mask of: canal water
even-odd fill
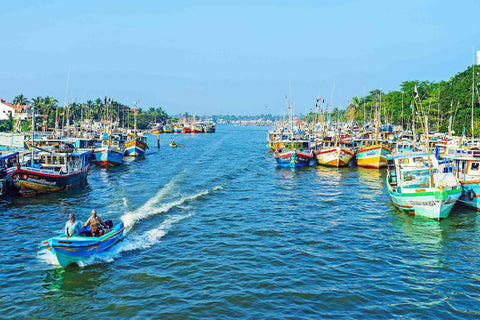
[[[89,172],[88,185],[65,192],[32,198],[0,199],[0,318],[98,318],[159,318],[163,319],[242,318],[267,319],[281,318],[300,319],[325,318],[478,318],[480,310],[480,215],[462,207],[455,207],[450,217],[439,222],[398,212],[391,206],[384,182],[385,172],[351,167],[339,169],[310,166],[302,169],[278,169],[266,145],[267,128],[225,126],[219,125],[215,134],[161,135],[161,151],[156,149],[156,136],[150,136],[150,153],[146,159],[106,171],[95,167]],[[38,247],[42,240],[61,233],[70,213],[75,213],[81,222],[86,221],[92,209],[96,209],[100,217],[118,222],[123,219],[127,227],[124,240],[111,250],[78,266],[61,267],[54,265],[50,253]],[[170,139],[186,147],[168,148]]]

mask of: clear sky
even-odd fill
[[[480,48],[480,1],[471,0],[459,1],[349,1],[343,0],[319,1],[199,1],[22,1],[0,1],[0,97],[9,100],[21,92],[28,97],[51,95],[63,103],[69,74],[68,100],[82,101],[106,95],[129,105],[138,100],[141,107],[162,107],[170,114],[185,112],[196,114],[239,114],[280,113],[291,85],[296,112],[305,112],[305,108],[313,106],[318,95],[330,100],[334,86],[332,105],[346,104],[347,99],[377,88],[387,91],[396,90],[402,80],[443,80],[461,71],[472,63],[472,47]]]

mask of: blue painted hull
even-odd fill
[[[458,201],[462,204],[476,210],[480,210],[480,184],[476,183],[471,183],[463,182],[462,185],[462,193]]]
[[[293,168],[304,167],[308,166],[310,162],[313,157],[313,154],[309,153],[300,152],[296,152],[290,151],[292,152],[286,152],[276,156],[275,157],[278,166],[284,168]]]
[[[117,243],[122,239],[124,228],[124,223],[119,223],[113,227],[111,231],[100,237],[95,237],[75,236],[68,239],[64,235],[55,237],[42,242],[42,246],[45,247],[55,255],[60,265],[64,267],[73,263],[77,263],[107,250]]]
[[[101,148],[94,151],[95,161],[95,163],[99,166],[103,168],[113,167],[122,164],[124,155],[124,153],[116,149],[112,148]]]

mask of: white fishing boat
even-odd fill
[[[398,209],[412,214],[435,219],[447,218],[451,210],[455,203],[462,193],[462,188],[460,183],[452,173],[444,173],[441,167],[438,167],[434,159],[429,161],[427,153],[404,153],[388,157],[388,173],[386,178],[388,191],[393,203]]]

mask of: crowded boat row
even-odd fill
[[[456,137],[448,133],[428,132],[428,119],[424,120],[426,130],[421,134],[413,130],[407,131],[399,126],[374,124],[355,122],[328,124],[293,122],[280,124],[268,133],[268,144],[279,167],[286,168],[295,168],[308,166],[312,164],[335,167],[353,166],[374,169],[387,168],[386,186],[394,206],[404,212],[436,219],[447,218],[454,204],[458,202],[476,210],[480,210],[480,152],[478,141],[461,137]]]

